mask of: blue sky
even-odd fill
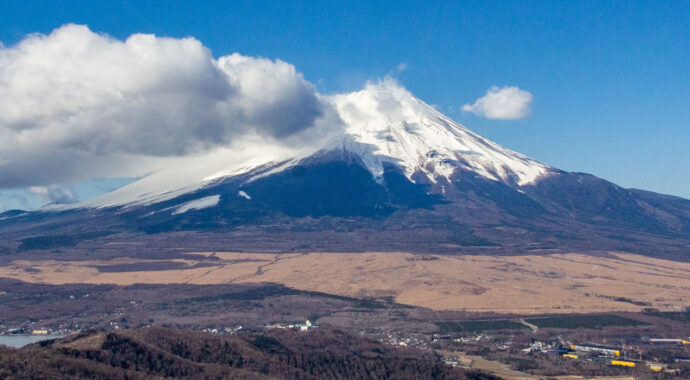
[[[324,94],[361,89],[364,82],[391,73],[403,62],[407,68],[395,76],[411,92],[471,129],[507,147],[564,170],[588,172],[626,187],[635,187],[690,198],[690,1],[456,1],[442,2],[406,1],[314,1],[308,2],[238,1],[225,2],[139,1],[4,1],[0,11],[0,42],[10,47],[32,32],[48,33],[66,23],[87,24],[91,30],[123,39],[136,32],[175,37],[194,36],[217,57],[235,52],[245,55],[278,58],[292,64]],[[532,94],[531,115],[519,121],[488,120],[459,109],[481,97],[492,86],[518,86]],[[81,199],[117,185],[119,180],[103,185],[90,182],[74,189]],[[0,197],[0,210],[10,207],[6,189]]]

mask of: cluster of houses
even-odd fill
[[[74,330],[66,329],[55,330],[48,328],[27,328],[23,327],[21,328],[16,328],[0,329],[0,335],[9,335],[7,336],[16,335],[39,335],[37,336],[46,335],[67,335],[75,332]]]
[[[235,334],[236,333],[243,329],[243,325],[237,325],[239,326],[231,327],[209,328],[203,329],[202,331],[215,335]]]
[[[306,322],[300,323],[286,323],[288,324],[282,323],[268,324],[264,327],[267,329],[293,329],[301,331],[308,331],[315,328],[319,327],[319,323],[313,323],[309,320],[304,321]]]
[[[367,333],[361,332],[360,335],[371,337],[383,343],[396,346],[408,347],[412,347],[424,350],[428,348],[429,336],[425,334],[417,333],[399,333],[392,331],[382,331],[374,333]]]
[[[560,355],[564,358],[577,360],[582,359],[590,361],[602,361],[615,366],[632,367],[645,366],[651,370],[657,372],[678,373],[679,369],[670,369],[667,365],[649,361],[637,360],[631,358],[633,351],[642,347],[666,347],[690,344],[690,340],[678,339],[654,338],[637,338],[635,339],[629,339],[621,343],[621,348],[600,345],[588,344],[568,344],[564,345],[556,341],[547,343],[536,341],[532,341],[530,346],[522,351],[525,352],[537,352]],[[673,358],[677,362],[690,358]]]

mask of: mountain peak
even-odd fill
[[[383,173],[384,162],[401,167],[408,178],[419,172],[423,173],[434,183],[441,178],[449,178],[458,168],[474,172],[486,178],[520,186],[532,183],[552,170],[549,166],[502,147],[476,134],[442,114],[390,79],[375,83],[370,83],[361,91],[333,96],[333,102],[346,127],[345,136],[340,143],[345,149],[358,155],[375,177],[380,178]]]

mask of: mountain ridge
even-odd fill
[[[364,166],[378,181],[382,178],[384,167],[390,164],[401,167],[406,177],[414,182],[423,174],[431,183],[443,178],[448,179],[457,168],[475,172],[487,178],[519,186],[526,185],[547,176],[556,169],[494,143],[453,121],[390,80],[376,84],[370,83],[363,90],[351,93],[331,96],[330,101],[344,123],[343,132],[324,141],[322,145],[262,160],[260,152],[254,158],[234,165],[234,169],[228,169],[205,174],[193,181],[180,179],[186,186],[176,188],[174,184],[157,190],[157,194],[132,192],[121,199],[114,198],[109,194],[89,201],[68,205],[48,205],[45,210],[57,210],[84,207],[100,207],[113,205],[140,204],[142,197],[148,203],[169,198],[171,194],[180,194],[198,189],[220,179],[238,175],[269,166],[274,167],[266,175],[297,165],[303,160],[324,155],[331,151],[344,150],[358,156]],[[140,183],[155,179],[153,175],[144,178]],[[135,183],[124,188],[134,188],[139,184]]]
[[[345,125],[344,133],[307,150],[282,152],[269,159],[260,156],[226,170],[197,174],[197,182],[190,177],[164,182],[163,191],[136,192],[138,184],[160,180],[154,175],[91,202],[67,206],[53,206],[30,214],[2,214],[0,230],[16,239],[50,232],[58,234],[108,229],[118,233],[164,234],[179,231],[195,231],[231,235],[247,229],[254,231],[257,248],[279,235],[286,249],[296,249],[289,232],[307,229],[313,236],[299,235],[305,249],[329,249],[329,243],[319,243],[320,236],[339,230],[344,240],[333,245],[345,250],[349,233],[364,239],[351,247],[355,250],[365,249],[458,252],[470,247],[500,247],[506,252],[525,252],[535,250],[632,250],[687,259],[687,248],[690,244],[690,201],[636,190],[629,190],[588,174],[562,171],[495,144],[450,119],[392,82],[368,85],[363,91],[331,97]],[[379,241],[370,239],[371,234],[390,237]],[[252,242],[244,241],[241,249],[252,249]]]

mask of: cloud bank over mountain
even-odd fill
[[[69,191],[71,184],[96,178],[139,177],[166,171],[173,182],[182,175],[197,180],[201,173],[224,172],[247,160],[266,161],[291,156],[290,152],[323,145],[324,141],[344,133],[346,129],[336,100],[348,94],[323,95],[290,64],[282,61],[233,54],[214,58],[211,51],[195,38],[169,38],[146,34],[133,34],[123,41],[91,31],[87,26],[67,24],[46,35],[32,33],[14,46],[0,46],[0,189],[25,189],[26,195],[57,203],[71,203],[80,198]],[[518,119],[528,115],[532,94],[516,87],[492,87],[485,96],[462,109],[491,119]],[[380,83],[389,92],[408,92],[389,75]],[[365,107],[392,107],[393,102],[379,102]],[[390,75],[402,72],[407,66],[401,62]],[[392,109],[380,109],[375,112],[391,113]]]
[[[59,28],[47,35],[38,34],[30,35],[13,47],[0,47],[0,188],[40,186],[99,177],[141,175],[161,165],[167,158],[206,154],[216,149],[259,140],[281,145],[300,146],[338,127],[338,119],[326,101],[293,65],[280,61],[232,54],[215,59],[209,50],[194,38],[173,39],[137,33],[122,41],[92,32],[88,27],[70,24]]]

